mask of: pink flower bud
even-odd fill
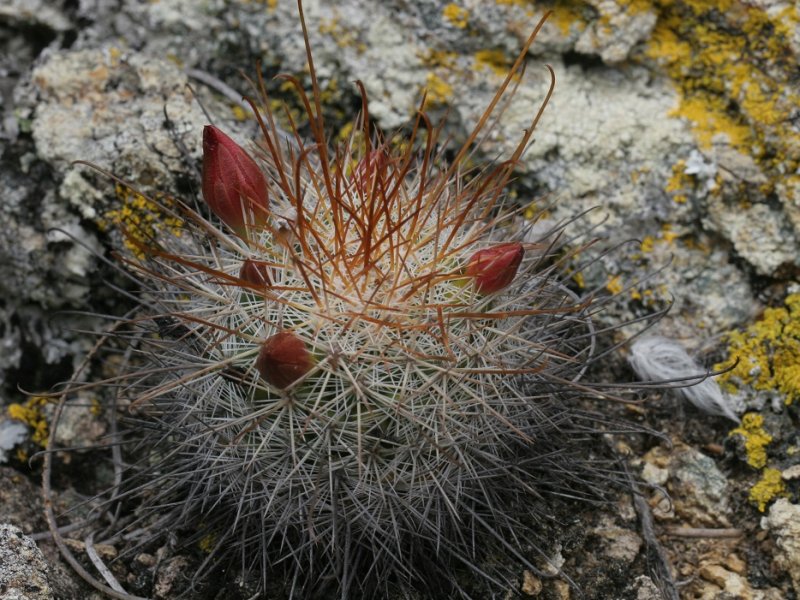
[[[304,342],[293,333],[289,332],[281,332],[266,339],[263,343],[256,362],[256,367],[264,380],[276,387],[282,389],[286,388],[308,373],[313,367],[314,361]]]
[[[510,284],[515,276],[524,254],[523,246],[517,242],[510,242],[497,245],[477,252],[470,258],[466,270],[466,274],[474,279],[475,287],[479,293],[488,294],[501,290]]]
[[[269,267],[264,263],[247,258],[242,264],[239,274],[239,278],[257,288],[264,288],[272,285],[269,273]]]
[[[216,127],[208,125],[203,130],[203,175],[202,190],[203,196],[210,209],[240,237],[245,238],[250,227],[264,227],[268,215],[269,205],[267,185],[264,174],[252,158],[235,142]]]

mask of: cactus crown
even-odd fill
[[[599,303],[579,298],[562,283],[567,252],[526,242],[503,207],[503,190],[539,119],[553,86],[510,159],[480,171],[468,172],[465,163],[543,23],[537,27],[478,124],[448,164],[422,104],[403,150],[371,131],[366,94],[361,83],[362,112],[348,141],[334,148],[326,140],[314,67],[300,6],[313,92],[309,98],[296,78],[288,76],[306,108],[312,140],[306,143],[295,129],[281,135],[261,77],[255,83],[262,101],[249,100],[264,135],[251,157],[214,128],[208,131],[203,185],[206,202],[217,217],[205,218],[185,204],[161,209],[182,222],[185,234],[141,241],[141,235],[128,235],[139,251],[124,262],[142,280],[142,313],[133,319],[132,367],[114,379],[133,414],[123,440],[133,459],[103,506],[134,498],[138,506],[134,515],[113,524],[120,533],[132,532],[131,553],[174,530],[191,547],[205,549],[199,573],[233,561],[266,586],[276,570],[288,575],[288,594],[303,598],[336,588],[338,597],[385,596],[390,585],[436,585],[463,592],[451,570],[471,566],[497,588],[503,576],[477,566],[491,547],[532,568],[518,534],[530,525],[518,519],[516,506],[548,493],[580,498],[592,462],[574,451],[596,431],[596,420],[570,403],[589,388],[575,383],[594,359],[595,338],[590,316]],[[223,146],[224,161],[208,154]]]

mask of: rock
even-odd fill
[[[645,41],[650,35],[657,20],[657,14],[652,10],[631,10],[629,6],[618,2],[610,2],[603,0],[591,0],[587,2],[597,10],[599,19],[591,23],[584,31],[578,39],[575,45],[575,51],[587,54],[598,54],[605,63],[612,64],[622,62],[627,58],[632,48],[638,43]]]
[[[728,484],[727,480],[711,458],[690,447],[685,448],[673,453],[670,464],[670,481],[669,488],[677,516],[694,526],[730,525],[728,518],[730,514]]]
[[[17,445],[28,439],[28,428],[22,423],[13,420],[0,418],[0,464],[7,462],[10,456],[10,452]]]
[[[593,528],[592,533],[599,538],[602,556],[607,559],[618,560],[627,565],[633,562],[638,555],[642,544],[642,539],[633,531],[616,526],[610,518],[604,517],[601,522],[597,527]]]
[[[45,0],[6,0],[0,7],[0,21],[8,21],[18,26],[23,25],[30,27],[35,26],[45,27],[58,32],[65,32],[74,26],[68,17],[52,3]]]
[[[19,528],[26,534],[46,530],[40,490],[26,477],[9,467],[0,467],[0,523],[6,523]]]
[[[102,439],[107,431],[107,423],[100,417],[103,409],[95,394],[87,393],[79,393],[74,397],[67,401],[64,405],[56,433],[55,441],[58,447],[77,448],[99,447],[109,442]]]
[[[726,593],[736,598],[743,600],[751,600],[753,596],[752,590],[744,577],[738,574],[732,572],[718,565],[702,565],[699,571],[700,576],[707,581],[713,583]]]
[[[533,597],[539,596],[543,589],[543,585],[541,579],[526,569],[523,573],[523,581],[521,589],[522,593],[528,596]]]
[[[778,551],[774,558],[774,564],[780,570],[787,573],[790,577],[794,588],[795,594],[800,595],[800,505],[791,503],[785,499],[779,499],[770,507],[768,516],[762,520],[762,527],[768,530],[776,543]]]
[[[185,556],[176,556],[169,559],[162,565],[158,569],[154,586],[154,598],[157,600],[168,600],[177,596],[182,592],[184,592],[191,579],[188,574],[190,571],[190,562]]]
[[[20,529],[10,524],[0,524],[0,590],[3,600],[53,600],[53,595],[48,580],[48,567],[43,555],[32,540],[24,535]]]
[[[663,600],[664,596],[653,581],[647,576],[642,575],[634,579],[634,581],[630,584],[626,590],[629,596],[635,600]]]

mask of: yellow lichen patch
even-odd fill
[[[99,416],[103,413],[102,405],[96,397],[92,397],[90,401],[90,413],[94,416]]]
[[[484,49],[476,52],[474,56],[474,69],[480,70],[488,69],[501,76],[505,76],[509,69],[510,62],[502,50],[496,49]]]
[[[198,543],[198,546],[200,550],[206,553],[210,553],[213,549],[215,545],[216,541],[216,534],[210,533],[202,538]]]
[[[753,157],[770,182],[753,188],[756,193],[769,194],[797,169],[796,149],[800,143],[800,136],[784,123],[790,122],[800,100],[791,77],[796,61],[791,49],[792,37],[800,22],[797,9],[788,6],[780,10],[768,10],[741,0],[726,0],[714,3],[703,0],[652,0],[652,7],[659,15],[644,54],[663,66],[679,92],[679,102],[672,115],[687,119],[700,146],[706,148],[725,142],[740,153]]]
[[[785,307],[769,308],[765,310],[761,319],[743,331],[735,331],[728,334],[728,356],[726,360],[715,366],[716,370],[731,369],[717,378],[721,385],[730,392],[736,392],[740,387],[749,386],[756,390],[766,391],[773,390],[781,392],[784,396],[786,404],[790,404],[800,396],[800,294],[792,294],[785,300]]]
[[[426,89],[427,93],[426,102],[435,105],[444,105],[449,103],[453,94],[453,89],[448,80],[457,72],[456,62],[458,57],[457,53],[438,50],[431,50],[419,56],[425,65],[431,68],[426,77]]]
[[[450,84],[433,72],[429,72],[426,77],[426,88],[427,92],[426,99],[426,104],[437,105],[446,104],[453,94],[453,89]]]
[[[757,504],[759,511],[764,512],[768,503],[777,498],[782,497],[786,497],[788,493],[781,476],[781,472],[777,469],[771,468],[766,468],[762,473],[762,477],[751,489],[749,495],[750,502]]]
[[[322,20],[318,28],[319,32],[334,39],[338,47],[342,48],[346,48],[350,47],[355,48],[360,52],[366,51],[366,46],[359,40],[356,29],[342,26],[338,17]]]
[[[721,98],[704,97],[700,95],[683,98],[679,107],[670,113],[670,116],[677,116],[685,118],[692,123],[692,130],[701,147],[707,149],[711,148],[714,143],[724,139],[732,146],[745,152],[753,142],[752,132],[749,126],[741,121],[741,116],[730,114],[726,109]]]
[[[763,416],[757,413],[747,413],[742,419],[741,425],[731,431],[729,435],[740,435],[744,438],[748,464],[755,468],[763,468],[767,462],[766,446],[771,442],[773,438],[763,427]]]
[[[550,212],[538,206],[537,201],[531,201],[523,211],[523,218],[527,220],[546,219],[550,217]]]
[[[577,3],[566,3],[557,3],[552,6],[552,12],[551,20],[559,29],[564,36],[568,35],[574,26],[580,31],[585,30],[587,25],[582,16],[582,12]]]
[[[110,224],[121,229],[125,235],[124,246],[138,258],[144,258],[143,246],[150,246],[157,242],[159,234],[163,231],[175,236],[180,236],[182,232],[183,220],[171,214],[165,214],[164,207],[172,207],[173,203],[171,199],[165,196],[159,196],[158,201],[148,198],[121,184],[116,184],[115,190],[117,197],[121,203],[121,207],[108,210],[98,224],[101,229],[106,229]]]
[[[31,441],[36,444],[42,447],[46,447],[49,435],[49,427],[44,412],[44,408],[48,402],[47,398],[35,396],[28,399],[24,404],[14,403],[7,407],[7,413],[10,418],[23,422],[32,429]]]
[[[611,278],[606,285],[606,290],[615,295],[621,293],[623,289],[622,279],[620,275],[616,275]]]
[[[672,174],[665,187],[665,191],[670,194],[673,200],[678,203],[685,203],[688,199],[687,195],[695,186],[695,178],[685,172],[686,164],[684,160],[679,160],[672,166]]]
[[[251,113],[238,104],[231,105],[231,111],[234,117],[238,121],[244,121],[251,117]]]
[[[679,234],[672,230],[671,224],[667,223],[662,225],[661,237],[664,242],[669,245],[673,244],[676,239],[679,238]]]
[[[342,142],[348,140],[351,136],[353,132],[354,125],[352,121],[347,121],[339,130],[337,134],[337,140],[342,141]]]
[[[463,29],[467,27],[469,19],[469,11],[455,3],[450,3],[445,6],[442,12],[443,17],[453,26],[460,29]]]
[[[655,237],[648,235],[643,238],[640,244],[640,249],[642,253],[648,253],[652,252],[655,246]]]
[[[619,6],[625,9],[626,13],[633,15],[647,12],[652,9],[652,3],[648,0],[617,0]]]

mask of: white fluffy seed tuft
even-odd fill
[[[680,344],[673,340],[658,336],[640,338],[632,345],[628,361],[640,379],[653,382],[674,381],[675,391],[705,413],[717,416],[723,416],[738,423],[740,419],[737,415],[730,398],[723,393],[718,384],[708,372],[692,358]]]

